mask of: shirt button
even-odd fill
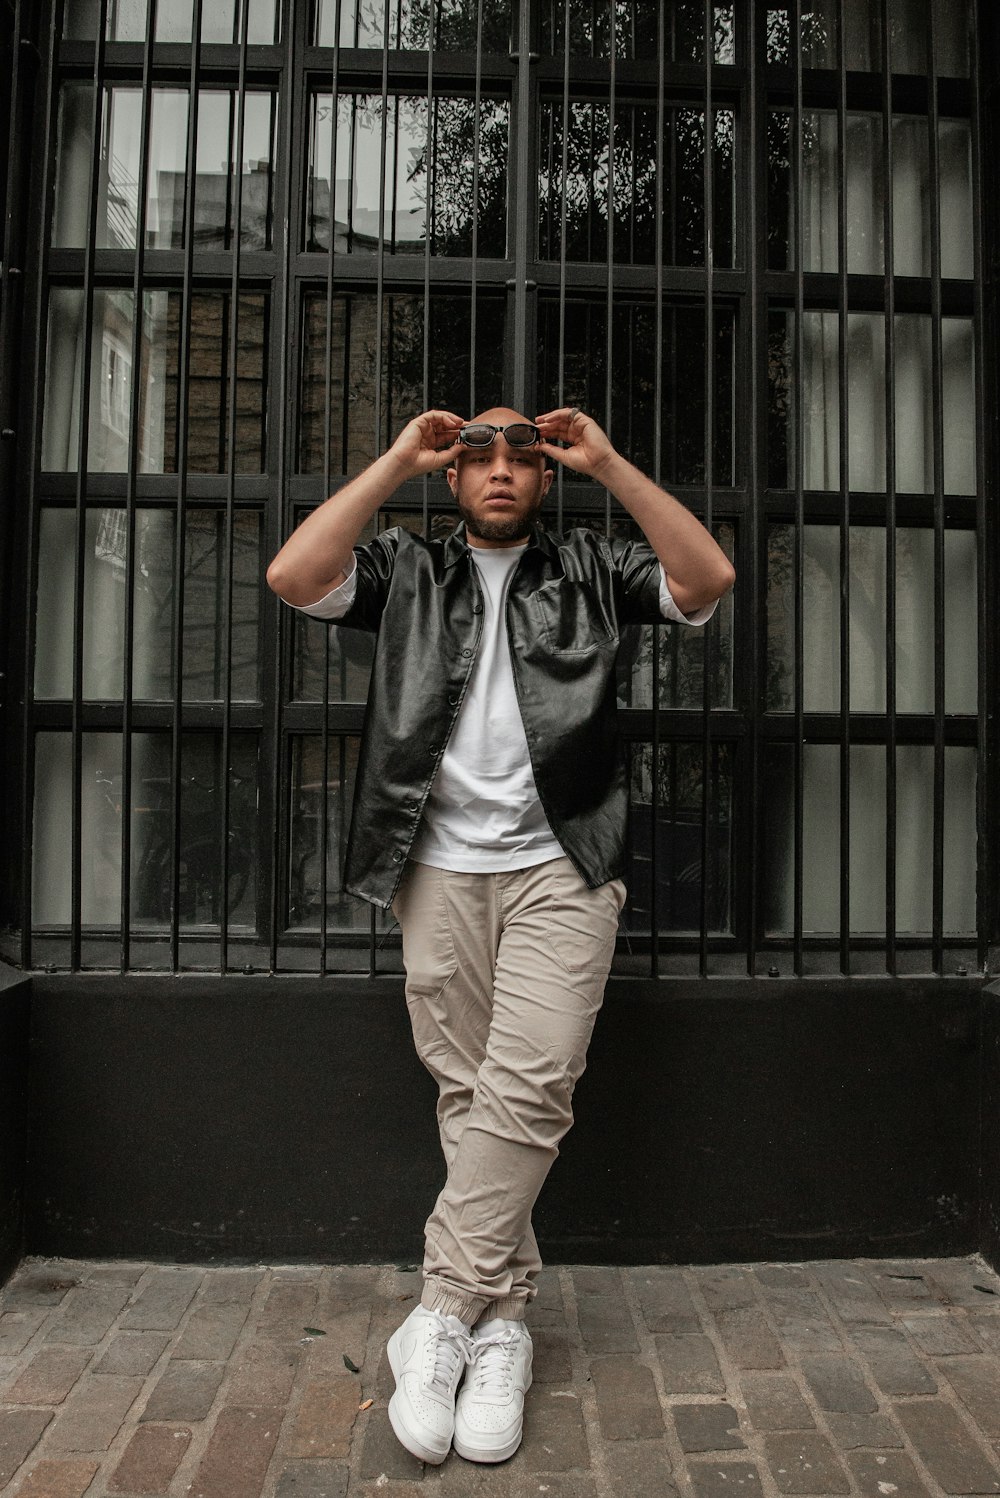
[[[475,616],[483,612],[483,607],[481,603],[477,603],[473,605],[472,611]]]
[[[435,743],[430,743],[427,747],[429,752],[432,754],[436,753],[438,749],[438,745]]]
[[[472,649],[467,648],[462,651],[463,657],[470,658],[473,654]]]
[[[448,700],[450,705],[458,705],[461,699],[459,694],[451,694]]]
[[[393,851],[392,857],[394,862],[402,862],[404,855],[402,851],[398,849]]]

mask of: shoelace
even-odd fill
[[[503,1400],[510,1395],[513,1380],[516,1348],[521,1333],[511,1328],[506,1329],[474,1340],[471,1359],[473,1386],[476,1393]]]
[[[448,1396],[452,1388],[458,1362],[471,1363],[473,1358],[472,1339],[457,1319],[435,1313],[435,1327],[428,1338],[427,1353],[429,1364],[425,1361],[425,1382],[437,1393]]]

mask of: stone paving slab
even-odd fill
[[[1000,1278],[977,1256],[940,1259],[863,1259],[729,1265],[545,1268],[529,1318],[537,1354],[521,1449],[497,1467],[468,1463],[453,1453],[441,1467],[424,1466],[398,1444],[386,1415],[393,1382],[385,1354],[386,1338],[416,1304],[422,1281],[412,1266],[203,1266],[27,1259],[0,1294],[0,1490],[11,1498],[690,1498],[808,1498],[847,1493],[863,1498],[959,1498],[1000,1493]]]

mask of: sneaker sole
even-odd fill
[[[502,1447],[478,1447],[470,1441],[465,1440],[459,1428],[457,1419],[453,1444],[454,1450],[466,1460],[479,1463],[497,1463],[505,1461],[515,1454],[521,1444],[523,1431],[523,1416],[522,1425],[518,1427],[515,1435]],[[529,1371],[525,1385],[525,1393],[531,1387],[532,1377]]]
[[[443,1463],[451,1447],[451,1443],[442,1451],[425,1445],[406,1423],[402,1400],[397,1387],[388,1404],[388,1413],[391,1426],[398,1440],[411,1454],[429,1464],[438,1465]],[[391,1370],[398,1386],[400,1376],[401,1362],[396,1335],[394,1332],[387,1344],[387,1354]]]

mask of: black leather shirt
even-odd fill
[[[539,798],[553,834],[590,888],[622,874],[627,798],[625,766],[617,732],[615,664],[623,630],[629,625],[663,621],[659,606],[660,569],[656,556],[646,542],[610,541],[585,528],[555,535],[536,525],[511,579],[505,606],[514,682]],[[391,904],[418,829],[423,808],[469,684],[482,632],[484,603],[462,524],[444,541],[428,542],[397,527],[356,548],[356,600],[336,625],[378,633],[356,782],[353,815],[346,857],[345,888],[382,908]]]

